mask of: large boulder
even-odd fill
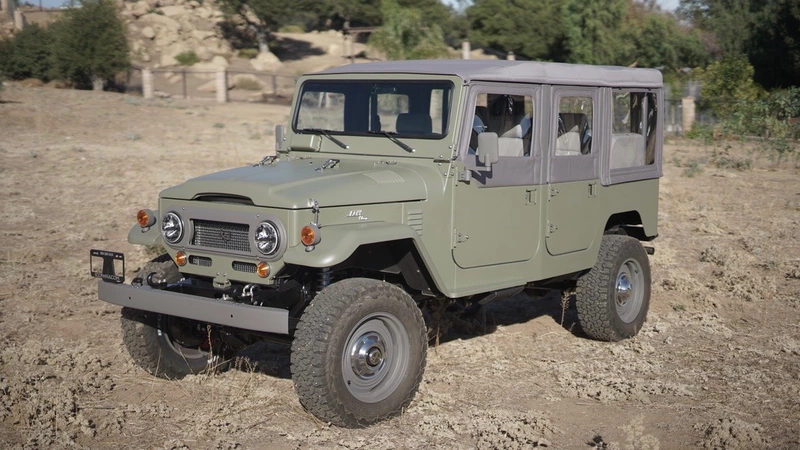
[[[149,24],[164,28],[166,30],[177,32],[179,31],[181,27],[180,23],[176,20],[172,18],[157,14],[153,13],[148,13],[139,19]]]
[[[162,6],[161,10],[165,16],[170,17],[182,16],[187,14],[187,11],[185,7],[181,5],[176,5],[172,6]]]
[[[255,70],[261,71],[274,72],[281,68],[283,64],[273,53],[269,52],[265,53],[259,53],[257,57],[249,61],[251,65]]]

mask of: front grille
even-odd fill
[[[201,220],[193,220],[194,234],[192,238],[192,245],[241,252],[250,252],[250,244],[249,225]]]
[[[252,273],[256,273],[257,267],[255,263],[244,262],[238,261],[233,261],[232,266],[233,270],[241,272]]]
[[[208,257],[193,255],[192,254],[189,258],[189,263],[193,265],[197,265],[205,267],[211,267],[212,265],[212,259]]]

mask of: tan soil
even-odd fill
[[[660,236],[654,243],[652,308],[646,325],[637,338],[619,343],[594,342],[580,335],[573,306],[562,312],[558,295],[536,300],[524,295],[492,305],[477,323],[451,322],[451,332],[429,353],[428,366],[419,394],[403,416],[364,430],[339,429],[319,422],[301,408],[291,386],[287,346],[262,344],[242,353],[249,358],[227,373],[168,381],[153,378],[133,364],[121,344],[118,308],[96,299],[96,281],[88,276],[88,249],[101,248],[126,252],[129,277],[153,255],[125,241],[138,208],[154,206],[159,190],[199,174],[256,162],[273,150],[273,124],[286,122],[288,110],[285,106],[154,100],[111,94],[10,86],[4,90],[0,104],[0,438],[3,448],[62,448],[70,446],[128,449],[348,448],[488,448],[747,449],[800,449],[800,171],[790,163],[778,168],[765,157],[756,158],[752,171],[718,170],[711,161],[712,148],[677,139],[666,146],[660,209]],[[697,160],[704,171],[689,178],[686,165]],[[746,150],[737,145],[732,152],[744,158]]]

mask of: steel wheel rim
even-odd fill
[[[644,298],[644,273],[640,263],[634,259],[628,259],[622,264],[616,277],[614,289],[614,297],[617,315],[624,323],[631,323],[635,321],[641,309]]]
[[[404,327],[398,318],[388,313],[375,313],[366,317],[356,325],[350,333],[342,352],[341,368],[344,384],[353,397],[364,403],[375,403],[385,400],[394,392],[403,380],[410,359],[409,338]]]

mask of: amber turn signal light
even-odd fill
[[[320,242],[321,238],[319,227],[315,224],[311,224],[304,226],[301,230],[301,241],[306,247],[318,244]]]
[[[147,209],[142,209],[137,212],[137,222],[142,228],[146,228],[152,226],[156,220],[155,215],[151,210]]]
[[[260,262],[257,264],[256,271],[257,275],[262,278],[267,278],[269,275],[270,271],[270,267],[268,263],[264,262]]]
[[[177,265],[182,267],[186,265],[188,261],[188,256],[185,252],[181,251],[179,251],[175,256],[175,261]]]

